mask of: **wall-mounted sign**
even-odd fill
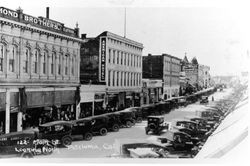
[[[100,52],[101,50],[100,63],[100,81],[103,82],[105,81],[106,71],[106,38],[101,38],[100,47],[101,47]]]
[[[43,28],[55,31],[61,33],[65,33],[71,36],[75,36],[76,34],[74,29],[68,28],[63,25],[65,24],[43,17],[35,17],[22,13],[2,7],[0,7],[0,16],[10,19],[27,24],[28,24],[39,27],[39,28]]]

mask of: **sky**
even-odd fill
[[[1,0],[0,6],[6,7],[10,9],[16,9],[20,6],[26,14],[34,16],[45,16],[45,8],[50,6],[50,18],[61,22],[70,28],[74,28],[77,22],[79,23],[80,33],[86,33],[88,38],[97,36],[104,31],[109,31],[119,35],[124,36],[124,12],[126,7],[126,37],[144,44],[143,56],[150,53],[154,55],[165,53],[184,59],[185,51],[189,60],[196,56],[198,63],[209,66],[211,75],[221,75],[238,74],[239,72],[249,70],[250,37],[249,28],[250,30],[249,18],[250,12],[247,6],[250,4],[246,1],[214,0],[141,0]]]

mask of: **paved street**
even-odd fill
[[[66,158],[64,157],[71,158],[92,158],[105,157],[109,156],[114,153],[114,146],[113,146],[116,139],[122,138],[139,139],[144,139],[149,137],[149,136],[145,134],[145,130],[144,128],[146,125],[146,121],[141,122],[143,123],[137,123],[134,127],[130,128],[124,128],[119,130],[121,131],[117,132],[110,132],[105,136],[96,136],[90,141],[85,141],[80,138],[76,141],[73,142],[72,145],[67,148],[62,148],[56,149],[53,153],[53,154],[46,156],[36,156],[39,158]],[[165,115],[165,121],[170,121],[175,118],[181,118],[186,116],[195,114],[195,110],[201,109],[203,107],[197,103],[199,102],[189,105],[188,105],[189,106],[173,110],[168,114]],[[222,98],[231,93],[231,89],[227,89],[221,92],[217,92],[213,95],[216,101]],[[211,98],[212,96],[208,97],[211,103]]]

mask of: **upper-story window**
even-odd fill
[[[42,55],[41,58],[41,70],[42,74],[46,74],[46,57],[48,53],[47,52],[46,50]]]
[[[114,49],[113,51],[113,64],[115,64],[115,55],[116,51]]]
[[[121,52],[121,65],[123,65],[123,52]]]
[[[117,71],[117,86],[119,86],[119,71]]]
[[[111,49],[109,49],[108,56],[108,62],[111,63]]]
[[[71,73],[73,77],[74,75],[74,69],[75,63],[74,65],[75,57],[76,56],[72,56],[71,63]]]
[[[51,59],[50,64],[50,72],[52,76],[54,74],[54,70],[55,60],[56,54],[57,53],[53,52],[52,52],[51,57],[50,61]]]
[[[17,50],[15,46],[12,46],[10,51],[9,58],[9,70],[10,72],[14,72],[15,70],[15,62],[16,52]]]
[[[57,59],[57,63],[58,67],[57,66],[58,72],[57,71],[58,75],[61,75],[61,68],[62,64],[61,66],[62,61],[62,57],[63,55],[64,54],[60,53]]]
[[[68,68],[69,62],[68,64],[69,55],[66,54],[65,57],[65,75],[68,75]]]
[[[120,53],[121,52],[117,51],[117,64],[119,64],[119,59]]]
[[[4,45],[0,43],[0,72],[3,72],[4,58],[4,57],[6,50]]]
[[[28,73],[28,66],[30,54],[30,52],[29,48],[25,48],[25,54],[23,60],[23,71],[24,73]]]
[[[39,51],[36,49],[35,48],[34,54],[32,59],[33,63],[32,61],[32,65],[33,71],[32,69],[33,73],[38,73],[38,63]]]
[[[125,52],[124,55],[124,65],[126,65],[127,54]]]
[[[131,66],[133,66],[133,54],[131,54]]]

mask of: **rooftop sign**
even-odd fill
[[[53,20],[42,17],[35,17],[19,12],[2,7],[0,7],[0,17],[2,17],[16,21],[23,23],[32,25],[37,27],[42,28],[60,33],[62,33],[66,35],[70,35],[71,36],[76,37],[76,34],[74,29],[68,28],[64,26],[64,24]]]

